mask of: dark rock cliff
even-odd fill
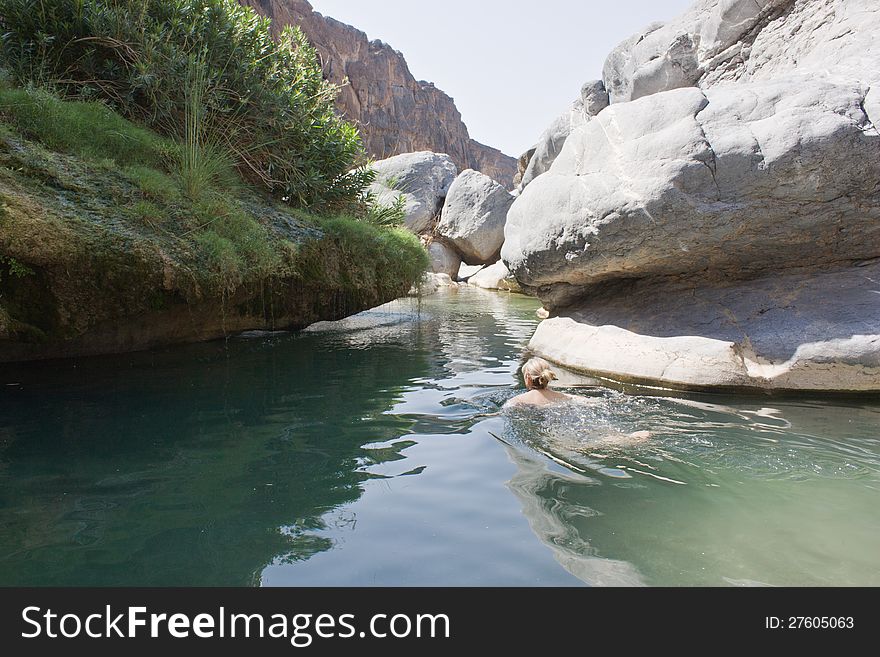
[[[471,168],[482,172],[510,188],[518,167],[515,159],[472,139],[452,98],[429,82],[417,81],[412,75],[402,54],[381,41],[370,41],[362,31],[316,12],[307,0],[240,0],[244,4],[272,19],[275,31],[292,24],[300,26],[322,57],[326,78],[343,86],[337,102],[340,111],[359,126],[368,152],[378,160],[406,152],[427,150],[449,154],[460,170]]]

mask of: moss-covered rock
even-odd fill
[[[7,126],[0,129],[0,362],[129,351],[178,342],[207,340],[250,329],[295,329],[323,319],[337,319],[405,294],[427,265],[427,257],[415,238],[402,231],[381,229],[347,218],[323,219],[295,212],[246,187],[209,203],[197,203],[164,188],[161,171],[119,168],[114,161],[87,160],[75,155],[51,152]]]

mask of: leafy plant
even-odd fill
[[[404,221],[406,214],[406,198],[402,194],[397,196],[391,205],[383,205],[372,192],[367,192],[364,201],[365,207],[364,218],[367,222],[376,226],[387,227],[393,227],[401,225]]]
[[[0,255],[0,265],[7,270],[8,274],[11,278],[23,278],[28,276],[32,276],[35,274],[34,270],[12,257]],[[0,271],[0,280],[2,280],[3,274],[2,268]]]
[[[187,133],[189,121],[196,120],[200,127],[211,131],[213,138],[200,141],[198,154],[183,152],[184,187],[193,193],[223,168],[227,154],[244,179],[260,185],[295,206],[310,206],[328,211],[354,210],[373,175],[363,164],[363,150],[356,128],[338,117],[333,106],[338,89],[325,81],[314,50],[299,29],[286,29],[277,41],[272,39],[269,20],[231,0],[39,0],[0,0],[0,27],[3,63],[20,84],[50,85],[65,95],[107,102],[127,117],[147,124],[162,133],[177,137]],[[191,87],[194,58],[201,63],[204,86]]]

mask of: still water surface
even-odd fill
[[[587,402],[548,410],[498,413],[503,402],[521,390],[515,372],[535,324],[535,300],[465,288],[416,302],[405,299],[345,321],[290,335],[254,336],[151,353],[1,368],[0,381],[0,584],[7,585],[743,585],[880,585],[880,404],[869,400],[828,400],[704,395],[674,398],[597,388],[578,390]],[[654,432],[645,444],[619,444],[615,438],[638,429]]]

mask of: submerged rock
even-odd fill
[[[470,265],[487,264],[497,260],[504,238],[504,228],[508,211],[515,197],[489,177],[474,170],[466,170],[457,177],[450,187],[436,232],[452,243],[461,255],[463,261]]]
[[[409,292],[409,296],[427,296],[436,293],[440,288],[455,287],[458,285],[448,274],[442,273],[438,273],[426,272],[420,282],[412,287]]]
[[[370,190],[381,204],[392,206],[401,195],[404,200],[405,217],[404,222],[407,228],[417,234],[429,230],[439,215],[444,200],[457,172],[456,166],[448,155],[424,151],[399,155],[373,163],[373,167],[377,173],[377,180],[371,185]]]

